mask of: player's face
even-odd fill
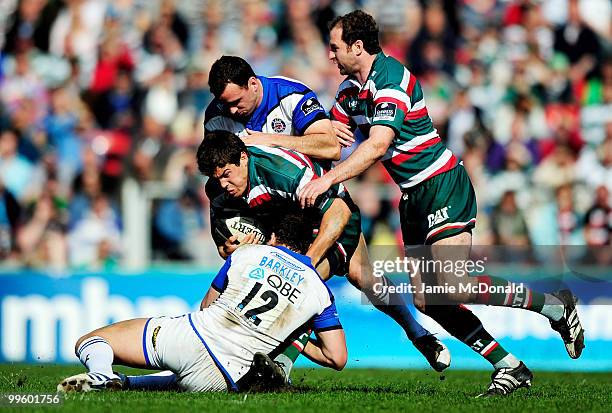
[[[228,83],[223,92],[218,98],[223,104],[231,116],[240,119],[248,118],[253,113],[257,106],[258,94],[259,86],[256,77],[251,77],[246,87],[242,87],[233,83]]]
[[[333,63],[337,65],[341,75],[350,75],[356,72],[356,57],[353,52],[353,48],[347,45],[342,39],[342,27],[336,26],[330,31],[330,48],[328,57]]]
[[[221,186],[231,197],[237,198],[241,196],[245,193],[248,183],[248,157],[246,153],[242,153],[239,165],[232,164],[228,164],[223,167],[217,168],[213,175],[214,178],[218,179]]]

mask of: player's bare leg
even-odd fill
[[[463,232],[454,236],[442,239],[433,243],[431,247],[431,256],[434,261],[440,261],[449,260],[453,262],[459,262],[469,260],[472,242],[471,232]],[[477,287],[479,280],[475,277],[470,277],[466,276],[460,277],[453,272],[436,272],[437,282],[438,285],[445,285],[446,282],[450,286],[456,287],[453,292],[446,293],[446,299],[455,303],[468,303],[475,302],[477,295],[459,289],[460,283],[464,286]],[[474,287],[468,290],[473,291]]]
[[[58,385],[58,391],[68,392],[73,391],[118,390],[123,389],[123,381],[112,369],[113,364],[120,364],[133,367],[148,368],[142,346],[142,336],[147,319],[134,319],[132,320],[124,321],[98,329],[81,337],[74,346],[76,354],[89,372],[67,378]]]
[[[145,326],[148,319],[146,318],[135,319],[118,322],[102,328],[95,330],[90,333],[83,336],[77,342],[75,348],[77,352],[84,342],[92,337],[97,336],[106,340],[112,349],[114,356],[114,363],[131,367],[143,368],[147,368],[147,365],[142,345],[142,339]]]

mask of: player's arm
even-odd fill
[[[213,280],[209,289],[205,296],[201,302],[200,306],[200,310],[204,309],[210,306],[220,295],[224,291],[227,286],[228,280],[228,271],[232,264],[231,257],[229,257],[219,271]]]
[[[344,331],[342,328],[333,330],[315,333],[317,337],[316,339],[310,339],[305,346],[303,353],[308,359],[322,366],[332,368],[338,370],[342,370],[346,364],[348,355]]]
[[[217,229],[219,224],[215,216],[214,209],[211,205],[210,212],[211,231],[212,237],[216,245],[219,256],[223,259],[227,259],[240,244],[236,243],[237,239],[237,236],[232,236],[226,239],[220,235],[220,233]]]
[[[322,312],[313,319],[313,328],[317,339],[309,339],[304,349],[303,353],[312,361],[323,366],[335,369],[340,371],[345,366],[347,359],[347,351],[344,331],[342,328],[333,298],[330,292],[330,298],[332,301]]]
[[[251,233],[246,235],[241,242],[237,242],[237,236],[234,235],[229,238],[221,245],[217,247],[219,254],[221,258],[226,259],[238,248],[243,245],[251,244],[255,244],[259,243],[257,238],[257,234]]]
[[[248,136],[243,139],[246,144],[256,144],[275,147],[285,147],[322,160],[339,160],[341,150],[340,145],[336,138],[333,126],[329,119],[319,119],[306,128],[302,136],[295,136],[276,134],[268,134],[247,129]]]
[[[200,310],[204,309],[208,307],[220,296],[220,292],[215,289],[216,288],[210,287],[207,293],[203,299],[200,305]]]
[[[320,178],[311,182],[302,189],[298,196],[302,207],[312,206],[319,195],[327,191],[332,185],[343,182],[347,180],[360,175],[377,161],[384,156],[395,137],[395,130],[389,127],[382,125],[375,125],[370,128],[369,138],[359,145],[359,147],[346,159]]]
[[[351,211],[345,202],[339,198],[331,198],[331,204],[323,214],[323,215],[317,236],[307,252],[306,255],[310,257],[314,266],[318,264],[324,256],[326,252],[332,247],[335,242],[341,235],[351,216]]]
[[[379,89],[373,98],[374,109],[368,139],[359,146],[348,158],[318,180],[310,183],[300,192],[299,197],[302,207],[313,205],[317,197],[331,186],[345,181],[361,174],[386,154],[396,136],[400,131],[406,115],[411,107],[411,100],[404,89],[398,84],[394,84],[390,82]],[[332,109],[332,116],[338,120],[348,121],[348,117],[341,105],[335,105]]]

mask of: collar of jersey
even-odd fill
[[[362,91],[364,87],[372,76],[373,70],[374,72],[375,67],[381,59],[385,57],[384,52],[380,51],[382,52],[377,53],[374,61],[373,62],[365,82],[362,84],[360,84],[360,91]],[[356,76],[352,75],[351,74],[351,78],[357,82],[359,85],[359,81],[358,81]]]
[[[249,120],[245,126],[249,129],[259,131],[261,131],[261,118],[265,119],[267,115],[266,110],[268,106],[267,102],[268,102],[269,91],[268,82],[267,78],[261,76],[257,76],[257,79],[261,81],[263,93],[261,102],[258,106],[254,111]]]
[[[290,255],[302,263],[306,265],[316,271],[316,270],[312,265],[311,258],[307,256],[298,253],[287,248],[283,246],[278,245],[273,247],[277,248]]]

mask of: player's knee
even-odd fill
[[[458,276],[452,273],[437,273],[437,286],[444,286],[443,290],[435,294],[440,294],[440,298],[448,302],[457,304],[470,302],[471,297],[470,293],[471,289],[464,286],[465,280],[458,279]]]
[[[338,352],[338,354],[335,354],[333,358],[334,368],[335,370],[340,371],[345,367],[348,359],[348,355],[346,351],[342,351],[344,352]]]
[[[347,277],[351,283],[353,285],[363,291],[367,291],[372,289],[375,283],[381,279],[374,277],[372,269],[368,265],[362,264],[360,265],[351,265],[348,272]]]
[[[94,335],[91,332],[82,336],[76,341],[74,350],[76,355],[78,355],[78,350],[81,345],[84,341]]]
[[[351,268],[347,274],[347,277],[350,283],[358,288],[363,289],[363,285],[362,281],[361,272],[357,269]]]
[[[460,304],[461,303],[468,303],[470,299],[470,295],[469,292],[464,292],[456,290],[451,290],[446,292],[445,291],[444,297],[446,300],[451,302]]]

